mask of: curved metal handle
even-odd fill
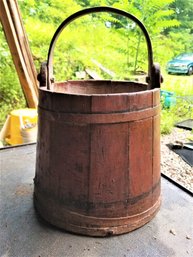
[[[155,67],[153,64],[153,57],[152,46],[150,38],[148,33],[145,27],[141,21],[140,21],[134,16],[122,10],[110,7],[92,7],[94,8],[90,8],[79,11],[73,14],[63,21],[56,31],[51,41],[49,48],[47,60],[47,63],[44,63],[41,68],[42,69],[39,78],[39,80],[44,82],[43,84],[47,85],[47,89],[51,89],[51,85],[54,81],[53,76],[53,54],[55,46],[55,44],[60,34],[67,25],[76,19],[82,16],[93,13],[104,12],[109,12],[117,14],[125,17],[130,19],[136,23],[139,26],[143,33],[145,37],[147,45],[148,55],[148,78],[147,76],[148,89],[152,89],[156,87],[160,87],[161,79],[160,70],[156,68],[157,74],[158,74],[155,79],[154,77],[155,73]]]

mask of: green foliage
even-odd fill
[[[162,45],[162,40],[166,40],[162,36],[162,34],[166,28],[169,28],[175,26],[179,26],[179,21],[173,18],[170,18],[174,11],[171,9],[169,9],[169,5],[175,1],[173,0],[164,0],[160,1],[154,0],[135,0],[131,1],[117,1],[114,4],[115,7],[125,10],[135,15],[139,20],[143,22],[147,29],[150,35],[153,45],[154,51],[156,51],[156,56],[160,57],[159,50],[160,45]],[[133,36],[138,40],[133,46],[132,52],[136,52],[135,57],[133,65],[132,63],[134,74],[138,70],[145,70],[144,61],[144,56],[147,56],[145,49],[146,49],[146,43],[140,33],[136,32]],[[166,62],[166,57],[165,53],[161,60],[161,62],[159,57],[158,59],[161,64]],[[167,48],[166,44],[163,45]]]
[[[189,52],[193,51],[192,10],[192,0],[186,0],[186,5],[180,0],[124,0],[120,1],[116,0],[70,0],[66,1],[56,0],[18,0],[19,5],[37,70],[39,70],[40,64],[46,60],[50,42],[57,28],[66,17],[83,8],[98,6],[113,6],[129,12],[134,15],[142,21],[146,27],[150,35],[153,45],[154,61],[161,64],[162,69],[164,69],[167,61],[176,55],[182,52]],[[147,71],[147,47],[144,37],[139,29],[132,21],[114,14],[103,13],[92,15],[87,15],[76,20],[67,26],[61,34],[56,44],[54,55],[54,74],[57,80],[76,79],[75,72],[91,68],[98,72],[101,77],[108,79],[111,77],[103,72],[93,63],[93,59],[100,63],[107,68],[116,74],[115,79],[127,79],[131,78],[133,73],[140,71]],[[0,94],[1,113],[2,121],[10,110],[25,105],[25,101],[18,81],[8,48],[6,44],[1,29],[0,34],[1,45],[0,48],[0,57],[1,61],[0,66],[1,77]],[[170,110],[164,110],[162,114],[162,125],[166,117],[165,130],[167,130],[167,124],[173,124],[178,115],[170,115]],[[176,91],[178,95],[184,92],[178,82],[173,83],[174,88],[170,88],[170,81],[173,81],[171,76],[165,89]],[[176,111],[172,109],[172,113]]]
[[[175,116],[171,115],[171,110],[164,110],[164,108],[161,112],[161,134],[170,134],[174,125],[174,117]]]
[[[174,92],[176,96],[176,105],[175,105],[170,108],[164,108],[164,105],[162,105],[161,118],[161,133],[164,134],[169,134],[175,124],[176,123],[186,119],[193,119],[193,84],[192,77],[184,76],[180,76],[168,75],[164,74],[164,82],[161,88],[170,92]]]
[[[193,117],[193,110],[192,112],[193,106],[193,99],[191,104],[187,100],[183,99],[178,99],[176,105],[168,109],[163,108],[161,112],[161,134],[169,134],[172,130],[172,129],[175,124],[176,123],[186,119],[192,119]]]
[[[63,46],[57,42],[57,51],[55,54],[55,71],[62,79],[60,65],[62,60],[66,57],[65,65],[62,72],[66,78],[74,78],[74,74],[77,69],[76,67],[93,66],[89,58],[97,55],[97,60],[111,69],[116,73],[118,78],[122,78],[129,77],[129,74],[134,73],[138,70],[147,70],[147,54],[146,43],[138,28],[133,27],[133,22],[119,16],[111,14],[97,14],[94,19],[92,15],[89,24],[88,19],[78,19],[80,22],[75,21],[70,27],[72,33],[67,32],[67,27],[62,34],[64,34]],[[157,43],[160,39],[159,35],[165,28],[178,25],[180,23],[174,19],[169,19],[173,11],[167,8],[174,0],[169,0],[159,1],[155,0],[147,1],[120,1],[112,0],[72,1],[74,0],[64,2],[51,0],[45,0],[40,2],[35,0],[28,1],[19,1],[32,50],[36,63],[37,69],[41,62],[46,59],[46,55],[49,43],[57,27],[64,19],[75,11],[81,8],[79,4],[83,7],[106,5],[114,6],[129,12],[137,16],[146,25],[156,49],[160,48]],[[104,28],[105,20],[111,23],[111,28]],[[105,40],[109,40],[111,45],[107,44]],[[87,53],[84,59],[82,53]],[[95,35],[95,40],[91,35],[91,33]],[[164,55],[161,61],[165,62]],[[115,56],[114,61],[110,57]],[[119,66],[116,64],[119,59]],[[81,43],[81,38],[85,39]],[[63,57],[60,53],[64,53]],[[73,63],[76,66],[73,68]],[[76,33],[78,27],[78,34]]]
[[[21,108],[25,106],[26,105],[22,90],[21,89],[16,72],[15,71],[11,56],[5,39],[3,33],[2,29],[0,29],[0,128],[2,127],[7,115],[11,110]]]
[[[170,6],[174,11],[172,15],[172,17],[180,21],[180,26],[177,31],[177,29],[175,27],[171,29],[171,30],[176,32],[179,33],[179,31],[184,32],[184,31],[188,31],[191,33],[193,33],[192,21],[193,13],[193,1],[191,0],[181,1],[183,0],[176,0],[172,2]]]

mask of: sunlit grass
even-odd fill
[[[186,119],[193,119],[193,76],[173,75],[163,74],[164,80],[163,84],[161,85],[161,89],[175,93],[176,97],[176,103],[175,105],[170,107],[171,108],[166,108],[162,107],[161,118],[161,132],[162,134],[166,134],[170,133],[175,123]]]
[[[175,92],[177,96],[193,96],[193,76],[175,75],[169,75],[165,73],[163,73],[164,81],[161,86],[161,87],[163,90],[167,90],[173,92]]]

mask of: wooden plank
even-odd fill
[[[93,59],[91,61],[104,72],[113,78],[117,75],[112,71],[103,66],[102,64]]]
[[[86,68],[88,69],[85,70],[88,75],[92,78],[96,80],[102,80],[102,76],[101,78],[96,71]]]
[[[32,108],[36,108],[38,103],[38,89],[37,76],[27,38],[22,22],[17,2],[16,0],[0,0],[0,18],[4,31],[10,50],[17,73],[27,102],[28,106]]]
[[[6,120],[0,132],[0,141],[4,141],[4,140],[7,135],[9,129],[10,123],[10,115],[8,115]]]

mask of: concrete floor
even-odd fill
[[[35,145],[29,145],[8,149],[0,150],[1,187],[0,202],[0,257],[180,257],[193,256],[193,198],[183,191],[169,182],[162,178],[162,205],[161,209],[157,215],[152,221],[141,228],[125,235],[105,238],[93,238],[71,234],[57,229],[42,221],[36,214],[33,207],[33,180],[35,168]]]

